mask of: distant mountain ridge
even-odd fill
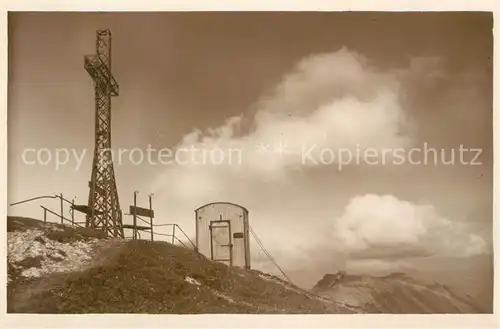
[[[469,296],[458,294],[446,286],[438,283],[425,283],[416,280],[404,273],[396,273],[379,277],[364,275],[350,275],[345,272],[341,271],[334,274],[326,274],[312,289],[313,293],[332,300],[339,303],[343,303],[358,307],[369,313],[402,314],[425,314],[484,313]]]

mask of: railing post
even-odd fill
[[[151,231],[150,229],[151,235],[151,241],[153,241],[153,224],[152,207],[152,195],[149,195],[149,202],[150,212],[151,210],[150,215],[151,215],[150,217]]]
[[[63,195],[61,192],[60,197],[60,206],[61,210],[60,208],[61,213],[60,214],[61,224],[64,224],[63,219]]]
[[[47,217],[47,210],[44,208],[43,207],[44,213],[44,225],[46,225]]]
[[[173,227],[172,240],[172,244],[175,245],[175,232],[176,224],[174,224]]]
[[[74,208],[75,204],[74,203],[74,199],[72,199],[71,217],[71,223],[73,227],[74,225]]]
[[[134,191],[134,204],[133,221],[133,240],[137,239],[137,216],[136,212],[137,202],[137,191]]]

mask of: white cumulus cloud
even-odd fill
[[[366,258],[402,257],[439,255],[454,256],[470,256],[484,252],[486,245],[484,240],[477,235],[471,233],[463,226],[439,215],[434,207],[428,204],[417,204],[401,200],[391,195],[379,195],[369,194],[353,198],[345,208],[343,215],[335,220],[333,227],[333,234],[342,251],[350,253],[353,257]]]
[[[196,129],[186,135],[176,148],[200,150],[193,161],[187,163],[183,152],[182,164],[168,166],[162,175],[156,179],[155,189],[175,196],[179,194],[185,196],[186,191],[192,190],[194,196],[205,197],[214,193],[213,188],[224,191],[229,183],[232,189],[238,188],[233,179],[254,179],[267,180],[283,177],[289,169],[303,169],[322,161],[321,151],[325,149],[336,151],[340,149],[352,150],[370,148],[381,149],[405,147],[412,142],[408,133],[411,121],[401,105],[401,87],[398,73],[391,71],[383,72],[371,66],[363,56],[345,49],[333,53],[312,55],[299,62],[291,73],[286,75],[271,93],[261,98],[256,104],[257,109],[253,117],[245,118],[238,116],[228,119],[219,126],[203,131]],[[201,156],[201,150],[210,151],[216,149],[223,155],[214,162],[211,156]],[[252,123],[250,129],[242,132],[241,123],[244,118]],[[257,152],[259,145],[265,145],[268,153]],[[306,153],[312,156],[313,162],[304,157]],[[204,185],[212,183],[217,185],[210,189]],[[313,147],[313,152],[306,152]]]

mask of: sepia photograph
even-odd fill
[[[61,12],[9,11],[8,20],[7,177],[7,314],[494,314],[493,127],[493,13],[484,11],[398,12],[369,11],[181,12]]]

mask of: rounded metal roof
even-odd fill
[[[200,208],[195,209],[195,213],[196,212],[201,209],[211,205],[220,204],[225,204],[234,206],[243,209],[247,214],[248,212],[248,210],[244,207],[240,205],[234,203],[228,202],[213,202],[209,203],[199,207]]]

